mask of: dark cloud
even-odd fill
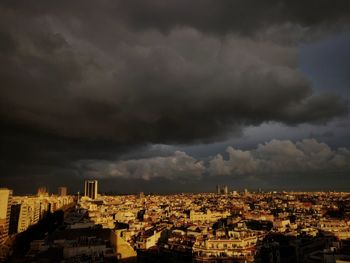
[[[134,34],[135,44],[118,44],[108,58],[97,50],[89,52],[75,39],[69,45],[58,32],[54,35],[47,34],[38,39],[26,39],[18,43],[28,42],[26,46],[18,47],[18,51],[9,57],[5,57],[8,66],[2,70],[4,89],[1,99],[5,109],[2,113],[7,119],[26,123],[57,135],[73,138],[97,138],[108,139],[122,143],[182,143],[212,140],[231,131],[239,130],[243,126],[273,120],[292,124],[325,121],[345,113],[345,104],[339,97],[331,96],[313,95],[311,85],[296,67],[296,50],[292,47],[280,46],[270,42],[258,42],[245,38],[231,37],[223,41],[204,35],[193,29],[174,30],[170,35],[166,36],[156,32],[140,35]]]
[[[154,143],[183,144],[217,141],[233,134],[240,134],[243,127],[274,121],[294,125],[302,123],[323,123],[347,113],[347,106],[344,100],[334,95],[315,94],[311,84],[298,68],[298,50],[293,39],[297,41],[309,33],[348,26],[349,5],[343,0],[331,4],[327,1],[311,1],[300,6],[293,1],[199,1],[186,2],[182,1],[120,2],[109,1],[93,2],[2,1],[0,5],[0,58],[3,66],[0,70],[1,93],[0,98],[0,115],[2,124],[1,139],[4,166],[8,175],[27,173],[42,175],[59,167],[68,171],[76,171],[75,162],[82,160],[109,160],[126,151]]]
[[[108,0],[100,1],[98,5],[93,1],[57,1],[53,2],[29,0],[25,2],[18,0],[3,0],[2,5],[10,9],[35,15],[47,14],[51,15],[72,16],[85,19],[89,18],[93,20],[104,19],[103,15],[114,21],[128,25],[136,29],[144,29],[155,28],[167,32],[177,27],[188,27],[195,28],[203,32],[220,33],[236,32],[244,34],[257,31],[278,24],[291,23],[300,25],[304,27],[339,24],[349,21],[350,5],[347,0],[336,0],[331,2],[326,0],[313,0],[301,3],[291,0],[269,0],[265,1],[253,0],[225,0],[221,1],[209,0],[195,0],[190,2],[183,0],[153,0],[145,2],[141,0],[131,1],[112,1]]]
[[[172,155],[162,157],[158,156],[154,157],[138,159],[124,160],[116,162],[87,160],[77,162],[78,169],[85,172],[84,176],[96,178],[116,177],[123,178],[150,180],[159,177],[173,180],[175,179],[179,180],[179,179],[187,181],[195,178],[199,178],[205,171],[205,167],[203,161],[199,161],[183,152],[179,151],[175,151]]]
[[[243,182],[258,185],[265,181],[265,185],[271,182],[276,182],[278,187],[285,187],[287,182],[291,182],[289,188],[296,184],[298,180],[304,180],[310,183],[313,179],[316,186],[326,187],[331,178],[336,181],[346,180],[346,172],[350,172],[350,151],[346,148],[333,149],[325,143],[312,139],[305,139],[301,141],[293,142],[289,140],[278,140],[274,139],[249,150],[238,149],[231,146],[227,147],[227,156],[219,154],[206,161],[195,158],[182,151],[175,151],[164,156],[157,155],[144,158],[136,158],[120,160],[83,160],[75,163],[83,177],[92,177],[104,180],[138,179],[143,183],[150,181],[156,182],[160,180],[167,180],[169,184],[180,182],[187,184],[205,185],[207,181],[213,180],[212,188],[215,184],[215,180],[226,182]]]
[[[349,21],[350,5],[346,0],[339,0],[334,2],[330,2],[326,0],[316,1],[308,1],[304,3],[288,0],[271,0],[265,1],[249,0],[251,1],[241,0],[232,1],[230,0],[219,1],[211,0],[197,1],[197,0],[189,2],[184,0],[176,1],[168,1],[154,0],[146,2],[142,1],[123,1],[117,6],[123,19],[136,28],[158,28],[162,30],[167,31],[179,26],[192,27],[204,32],[219,33],[223,33],[236,32],[241,34],[245,34],[268,28],[272,25],[288,23],[298,24],[305,27],[310,27],[331,24],[335,22],[340,23],[344,20]]]
[[[288,140],[273,140],[263,144],[259,144],[257,148],[252,150],[244,150],[236,149],[231,146],[227,148],[228,160],[219,154],[209,161],[209,170],[212,175],[241,176],[250,176],[265,179],[278,176],[285,177],[292,177],[302,174],[311,176],[315,174],[321,178],[323,174],[337,174],[337,173],[350,170],[350,151],[345,148],[339,148],[333,151],[326,143],[321,143],[313,139],[305,139],[301,141],[294,143]]]

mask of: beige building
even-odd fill
[[[339,239],[345,239],[343,240],[350,238],[350,221],[340,220],[328,220],[325,219],[320,221],[319,220],[318,227],[324,234],[334,235]]]
[[[205,222],[215,222],[220,219],[223,218],[225,218],[231,214],[227,211],[219,212],[213,212],[209,209],[205,212],[191,210],[190,213],[190,221],[192,222],[196,222],[200,221]]]
[[[41,216],[41,204],[38,198],[25,198],[19,201],[21,205],[18,223],[18,233],[20,233],[26,230],[30,226],[37,223],[40,220]]]
[[[98,181],[96,180],[87,180],[85,181],[84,196],[88,197],[92,199],[97,199],[98,191]]]
[[[0,188],[0,244],[4,242],[6,239],[8,235],[10,218],[12,199],[12,190],[11,190],[4,188]]]
[[[28,229],[28,227],[39,222],[39,220],[43,218],[46,213],[50,212],[54,212],[59,209],[63,206],[68,204],[72,202],[73,198],[70,196],[49,196],[51,197],[45,196],[36,197],[28,196],[15,196],[14,199],[14,203],[21,205],[19,215],[18,223],[17,232],[20,233]]]
[[[142,232],[140,237],[136,244],[137,248],[142,250],[146,250],[152,247],[155,247],[157,243],[162,236],[163,232],[164,234],[166,230],[165,226],[157,226],[159,227],[154,227],[146,231],[144,231]]]
[[[59,187],[58,190],[58,196],[66,196],[68,191],[67,192],[67,187]]]
[[[228,236],[213,237],[205,238],[198,238],[193,246],[193,250],[194,262],[198,262],[207,261],[208,259],[217,258],[223,260],[223,262],[230,262],[233,260],[240,260],[243,262],[253,262],[255,254],[258,236],[252,232],[246,231],[229,231]]]
[[[120,230],[111,231],[111,236],[110,240],[116,254],[119,261],[124,262],[128,262],[132,263],[137,262],[137,254],[133,247],[125,240],[124,234],[125,230],[120,229]]]

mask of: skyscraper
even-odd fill
[[[67,187],[58,187],[58,196],[66,196],[67,194]]]
[[[217,184],[216,189],[217,194],[221,194],[221,189],[219,184],[218,186]]]
[[[12,190],[11,190],[4,188],[0,188],[0,244],[4,242],[6,239],[8,235],[9,229],[10,216],[11,212],[12,198]]]
[[[226,184],[223,189],[223,194],[227,195],[228,193],[228,187]]]
[[[85,180],[85,189],[84,196],[86,196],[92,199],[96,199],[97,198],[98,190],[98,181],[96,180]]]
[[[46,187],[44,186],[42,186],[38,188],[37,192],[37,196],[48,196],[48,192]]]

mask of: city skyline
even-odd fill
[[[106,195],[100,192],[98,180],[84,180],[85,191],[82,195],[67,195],[67,187],[59,187],[56,195],[50,194],[45,186],[38,187],[37,195],[22,196],[14,195],[11,189],[0,188],[0,262],[53,262],[57,261],[92,262],[127,262],[132,263],[161,262],[198,263],[219,262],[243,263],[316,262],[350,262],[350,192],[309,192],[265,191],[261,189],[252,192],[247,189],[240,191],[230,189],[228,185],[216,185],[211,193],[197,193],[162,195],[156,194],[146,195],[142,192],[131,195]]]
[[[310,191],[350,191],[350,118],[349,111],[350,89],[350,4],[343,0],[333,2],[324,0],[299,3],[291,0],[247,1],[188,1],[157,0],[128,2],[122,1],[62,1],[58,2],[5,0],[0,3],[0,57],[2,65],[0,69],[0,124],[1,163],[0,187],[11,188],[16,195],[32,194],[43,185],[52,192],[64,185],[72,195],[85,190],[81,182],[91,179],[99,180],[99,191],[123,194],[140,192],[151,193],[212,192],[216,185],[227,185],[232,189],[252,189]]]

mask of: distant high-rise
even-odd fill
[[[223,194],[227,195],[228,193],[228,187],[226,184],[223,189]]]
[[[228,194],[228,187],[227,185],[221,186],[223,185],[217,185],[216,188],[216,193],[219,194]]]
[[[44,186],[42,186],[38,188],[37,192],[37,196],[48,196],[48,192],[46,187]]]
[[[96,180],[85,180],[85,189],[84,196],[86,196],[92,199],[96,199],[97,198],[98,190],[98,181]]]
[[[67,187],[59,187],[58,190],[58,196],[66,196],[67,194]]]
[[[9,226],[11,210],[12,200],[12,190],[11,190],[4,188],[0,188],[0,244],[4,242],[6,239],[8,235],[9,231]]]
[[[221,189],[219,184],[218,186],[217,184],[216,189],[217,194],[221,194]]]

